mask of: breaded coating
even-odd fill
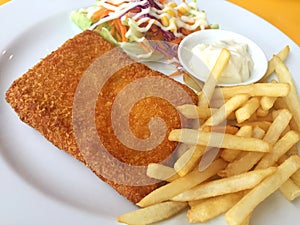
[[[185,122],[178,113],[174,106],[181,104],[185,101],[180,95],[176,95],[173,85],[181,87],[190,97],[190,103],[196,103],[198,97],[192,90],[160,73],[149,68],[142,64],[133,62],[122,51],[117,51],[111,64],[100,60],[102,56],[114,49],[113,45],[104,40],[100,35],[92,31],[85,31],[68,40],[63,45],[43,59],[14,82],[6,93],[6,100],[19,116],[21,120],[37,130],[47,139],[60,149],[67,152],[90,168],[96,175],[109,184],[122,195],[135,204],[147,194],[159,186],[162,182],[154,182],[147,185],[139,185],[135,183],[136,178],[145,179],[145,166],[152,162],[170,162],[170,156],[177,146],[175,142],[167,141],[168,133],[175,128],[180,128]],[[151,82],[146,88],[142,87],[138,92],[149,93],[132,105],[129,109],[127,120],[132,135],[139,139],[144,140],[151,137],[151,132],[149,126],[153,117],[160,117],[165,122],[165,133],[160,144],[153,149],[146,151],[141,151],[134,148],[135,143],[129,143],[130,147],[119,140],[119,135],[123,135],[123,139],[127,140],[126,135],[116,133],[114,121],[123,121],[126,114],[121,106],[129,104],[131,98],[130,93],[134,96],[137,92],[136,86],[129,88],[121,105],[115,107],[114,102],[118,99],[118,95],[132,82],[145,77],[158,77],[166,79],[171,83],[163,88],[169,90],[168,95],[172,95],[171,103],[159,96],[151,96],[151,90],[157,89],[157,84]],[[122,68],[114,72],[98,91],[94,111],[89,110],[84,103],[74,111],[74,107],[85,93],[80,93],[95,88],[96,79],[78,89],[83,77],[90,73],[94,78],[102,75],[90,68],[92,64],[100,66],[108,74],[117,66]],[[86,127],[85,120],[90,116],[94,116],[95,130],[80,130],[75,133],[75,128]],[[141,168],[138,173],[128,173],[124,166],[139,166]],[[102,154],[97,145],[99,139],[103,145],[106,152]],[[111,156],[122,164],[121,166],[113,163]],[[90,138],[96,133],[98,140]],[[112,114],[115,109],[116,114]]]

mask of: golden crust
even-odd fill
[[[40,132],[47,139],[60,149],[65,151],[88,166],[99,177],[106,182],[133,203],[137,202],[147,194],[161,184],[154,184],[143,186],[128,185],[116,182],[117,180],[110,180],[104,177],[101,171],[111,167],[105,157],[100,159],[93,156],[89,159],[79,151],[74,132],[72,111],[77,87],[83,75],[90,65],[105,53],[115,48],[93,31],[85,31],[65,42],[62,46],[42,60],[13,83],[6,93],[6,99],[22,120]],[[113,134],[111,117],[112,103],[121,89],[134,80],[144,77],[167,77],[139,63],[131,63],[115,73],[103,87],[100,92],[96,104],[95,117],[97,132],[106,149],[120,161],[130,165],[146,165],[151,162],[160,162],[169,156],[176,148],[176,144],[168,141],[166,136],[161,144],[153,151],[135,151],[124,146]],[[138,138],[147,138],[150,134],[147,125],[153,116],[158,116],[166,122],[168,133],[171,129],[181,127],[180,117],[175,109],[160,98],[150,97],[138,102],[130,111],[129,122],[133,132]],[[191,90],[180,84],[191,97],[193,102],[196,102],[196,96]],[[114,177],[122,176],[118,170],[111,172]],[[127,58],[124,54],[120,53],[122,59]],[[87,154],[93,154],[92,150]]]

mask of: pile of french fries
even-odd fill
[[[160,164],[149,164],[147,173],[150,177],[161,180],[165,180],[167,184],[155,190],[146,196],[137,204],[141,209],[119,216],[117,221],[128,224],[151,224],[169,218],[187,208],[187,220],[191,223],[206,222],[224,213],[228,225],[247,225],[256,206],[278,189],[289,202],[300,196],[300,157],[298,153],[297,144],[300,139],[300,103],[297,91],[291,75],[284,62],[289,53],[289,47],[287,46],[270,60],[268,70],[260,82],[248,85],[216,88],[218,78],[228,61],[230,54],[227,50],[222,51],[206,83],[202,84],[187,74],[183,74],[185,83],[199,93],[199,105],[183,105],[178,107],[179,112],[184,116],[198,122],[199,126],[188,129],[175,129],[169,135],[169,140],[179,142],[181,147],[184,151],[180,153],[171,167]]]

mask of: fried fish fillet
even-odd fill
[[[156,182],[146,182],[145,167],[152,162],[168,162],[177,145],[176,143],[168,141],[167,136],[172,129],[181,127],[185,124],[174,106],[185,103],[196,103],[197,97],[195,93],[187,87],[140,63],[132,62],[129,57],[109,43],[96,33],[92,31],[85,31],[68,40],[63,45],[43,59],[14,82],[6,93],[6,100],[19,116],[21,120],[37,130],[58,148],[68,153],[85,164],[100,178],[133,203],[138,201],[162,183]],[[155,143],[159,138],[160,142],[152,149],[140,150],[143,144],[147,144],[147,140],[151,140]],[[176,93],[178,88],[190,97],[187,99]],[[157,123],[156,130],[152,120],[158,117],[163,120]],[[171,95],[170,99],[165,99],[165,95]],[[97,79],[102,77],[106,77],[101,82]],[[144,81],[142,83],[136,82],[140,80]],[[154,78],[159,78],[156,83]],[[89,124],[87,120],[95,124]],[[155,136],[157,132],[161,136]],[[141,142],[141,146],[136,145]]]

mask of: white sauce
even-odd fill
[[[139,2],[132,1],[128,2],[126,1],[122,1],[122,3],[118,6],[114,6],[106,2],[111,2],[103,0],[98,2],[98,6],[100,6],[113,11],[114,12],[109,13],[109,15],[108,16],[101,19],[96,23],[92,26],[96,26],[98,25],[106,22],[120,17],[128,11],[132,9],[137,6],[145,4],[147,1],[148,0],[137,1]]]
[[[219,55],[222,48],[228,49],[231,53],[230,59],[227,66],[223,72],[218,83],[222,83],[226,84],[231,83],[240,83],[250,78],[251,72],[253,69],[253,61],[248,51],[248,45],[243,43],[238,43],[231,40],[224,40],[222,41],[218,41],[212,44],[199,44],[192,48],[193,54],[197,56],[208,68],[211,71]],[[206,78],[207,78],[208,74],[205,74]]]

